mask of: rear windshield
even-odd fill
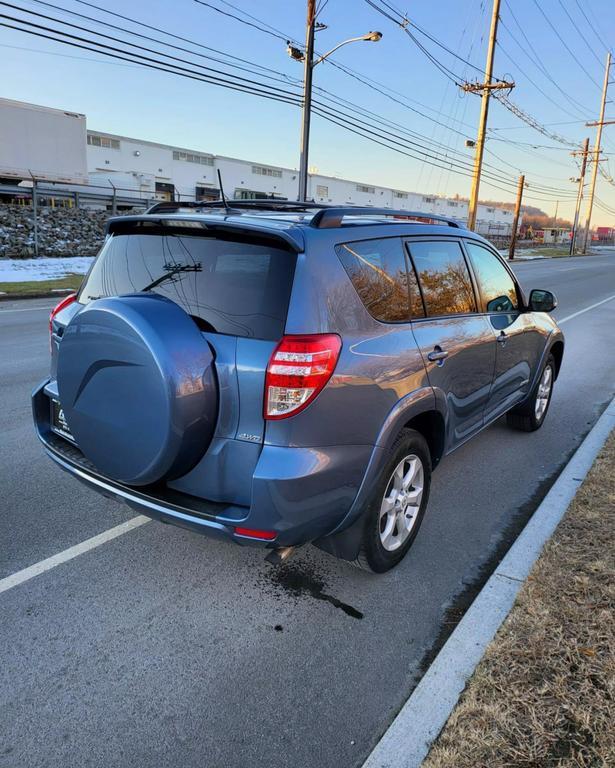
[[[283,334],[295,264],[295,254],[268,245],[198,236],[138,234],[119,234],[111,237],[101,251],[80,291],[79,300],[84,305],[97,298],[149,291],[167,297],[181,306],[203,329],[225,334],[271,340],[279,339]]]

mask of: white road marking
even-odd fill
[[[95,536],[11,575],[0,580],[0,593],[13,588],[47,571],[126,533],[150,521],[146,516],[138,515],[121,524],[111,528]]]
[[[40,311],[50,311],[56,305],[50,305],[48,306],[32,307],[28,308],[12,309],[0,309],[0,314],[9,313],[19,312]]]
[[[589,311],[610,301],[615,299],[615,295],[606,298],[574,313],[556,321],[559,325]]]

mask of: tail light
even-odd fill
[[[270,420],[281,419],[298,413],[314,400],[330,378],[335,368],[341,348],[341,338],[334,334],[284,336],[272,354],[266,373],[264,418]]]
[[[276,531],[260,530],[242,527],[234,527],[234,533],[239,536],[256,539],[270,541],[274,540],[277,536]]]
[[[62,299],[52,310],[50,314],[49,321],[49,330],[51,335],[52,330],[52,326],[53,320],[58,313],[71,304],[75,301],[77,297],[77,293],[72,293]]]

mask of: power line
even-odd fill
[[[558,134],[550,131],[543,126],[533,117],[516,105],[511,102],[506,96],[498,92],[494,92],[493,97],[512,113],[528,125],[547,137],[566,145],[575,148],[579,146],[577,142],[573,142]]]
[[[563,89],[551,75],[535,48],[527,36],[523,27],[517,18],[508,0],[503,0],[506,7],[527,45],[531,54],[520,44],[506,23],[503,18],[499,21],[507,31],[532,62],[560,93],[574,108],[581,110],[581,116],[586,115],[592,111],[582,104]]]
[[[66,44],[95,53],[99,53],[119,60],[137,64],[169,73],[191,78],[192,79],[232,88],[241,91],[263,96],[262,92],[259,87],[267,84],[256,81],[249,81],[245,78],[239,78],[240,88],[236,87],[238,78],[231,76],[234,82],[229,86],[229,81],[218,77],[212,78],[211,74],[205,74],[196,73],[192,70],[187,70],[177,64],[150,58],[134,52],[121,49],[98,42],[79,37],[57,29],[50,30],[46,27],[27,21],[4,15],[4,17],[24,25],[28,25],[38,30],[44,30],[44,33],[26,29],[4,24],[4,26],[41,37],[47,39]],[[433,166],[461,175],[467,175],[467,163],[463,160],[459,161],[448,156],[448,147],[444,154],[436,150],[431,150],[436,154],[428,154],[420,151],[418,158],[416,154],[411,155],[407,152],[403,152],[415,158],[430,159]],[[318,105],[322,117],[349,130],[348,120],[350,116],[338,109],[334,109],[329,105]],[[402,147],[408,148],[408,139],[405,140],[393,131],[388,131],[385,138],[388,143],[378,142],[390,149],[397,151]],[[137,45],[128,41],[111,38],[116,42],[153,53],[157,55],[194,66],[193,63],[177,57],[171,57],[167,54]],[[86,32],[109,39],[111,36],[96,31],[88,30],[79,26],[41,14],[36,14],[30,11],[25,12],[71,27],[77,27]],[[372,129],[377,127],[367,120],[361,120],[358,127],[362,131],[359,135],[369,139],[374,135],[381,135],[382,131],[378,129],[379,133],[375,133]],[[556,194],[560,198],[565,191],[542,185],[535,185],[536,193],[547,199],[554,199],[543,196]],[[284,98],[274,98],[274,100],[283,100],[289,103],[297,105],[300,100],[297,95],[289,92],[282,92],[281,89],[276,89]],[[508,178],[493,174],[489,174],[490,184],[493,180],[511,187],[512,183]],[[370,114],[368,110],[354,105],[350,102],[346,102],[354,111],[361,110]],[[380,119],[380,123],[387,123],[393,127],[402,128],[394,123]],[[54,35],[60,35],[68,39],[63,39],[44,34],[51,31]],[[152,38],[155,42],[164,45],[169,45],[163,41]],[[228,78],[230,73],[216,71]],[[213,68],[199,67],[210,73]],[[419,147],[423,146],[415,142],[409,144]],[[89,19],[97,23],[105,23],[95,19]],[[19,7],[6,3],[2,3],[14,8]],[[132,23],[139,23],[134,20],[126,18]],[[506,190],[492,183],[495,188]],[[122,30],[129,34],[134,34],[126,29]],[[332,94],[333,99],[340,99]],[[356,127],[356,119],[352,118]],[[455,150],[453,154],[461,154]],[[436,146],[438,142],[431,141]],[[98,46],[92,49],[91,45]],[[410,134],[414,132],[404,131]],[[332,98],[326,97],[329,101]],[[134,33],[141,37],[139,33]],[[544,199],[538,197],[534,199]],[[189,52],[194,54],[197,52]]]
[[[54,6],[42,0],[32,0],[41,5],[54,8],[60,11],[65,11],[80,18],[97,24],[101,24],[116,31],[121,31],[127,34],[136,36],[142,39],[146,39],[171,48],[204,58],[213,60],[228,66],[234,67],[238,66],[218,58],[209,56],[189,49],[182,46],[178,46],[156,38],[118,26],[117,24],[112,24],[93,17],[71,11],[59,6]],[[3,2],[3,4],[21,11],[63,24],[69,26],[77,27],[78,29],[82,30],[86,29],[78,25],[72,25],[68,22],[57,19],[53,19],[49,16],[24,9],[11,3]],[[289,82],[293,85],[300,86],[300,81],[271,68],[263,68],[269,73],[280,76],[276,80],[284,82]],[[328,94],[337,102],[341,101],[347,103],[352,107],[359,108],[357,105],[347,101],[335,94],[330,92],[323,88],[315,88],[324,94]],[[430,141],[427,137],[416,132],[411,132],[418,138],[424,141]],[[93,34],[109,38],[110,37],[93,30],[86,30]],[[76,0],[88,6],[100,8],[84,0]],[[122,16],[122,18],[132,23],[139,24],[137,20]],[[210,49],[206,47],[209,50],[213,50],[222,55],[229,55],[224,52],[217,49]],[[191,44],[199,45],[185,37],[181,39]],[[239,67],[239,69],[250,72],[251,70],[246,67]],[[362,108],[364,111],[376,117],[375,113],[369,111]],[[138,47],[128,41],[121,41],[134,47]],[[453,129],[441,122],[442,126],[452,131]],[[466,138],[467,134],[461,132],[455,132]],[[424,114],[409,107],[408,108],[422,115]],[[429,116],[424,115],[425,118],[433,121]],[[162,30],[158,30],[162,33],[167,34]],[[144,50],[152,51],[149,48]],[[115,40],[117,38],[110,38]],[[165,55],[163,52],[161,55]],[[182,59],[181,61],[186,61]]]
[[[539,4],[537,0],[533,0],[534,4],[541,14],[549,26],[553,31],[559,40],[580,68],[594,85],[599,89],[601,89],[600,85],[588,71],[570,48]]]
[[[85,44],[51,36],[35,29],[25,29],[2,21],[1,26],[38,37],[114,58],[138,64],[147,68],[181,75],[191,79],[200,81],[259,96],[266,99],[294,104],[299,104],[300,100],[292,94],[272,94],[268,90],[252,89],[245,85],[238,84],[222,78],[200,74],[177,65],[164,62],[151,63],[156,61],[139,55],[99,43],[89,41],[85,39],[85,42],[99,47],[93,48]],[[47,30],[79,41],[84,39],[58,30]],[[17,18],[16,22],[43,30],[47,28]],[[0,14],[0,18],[13,19],[5,14]],[[119,55],[123,53],[134,58]],[[110,50],[100,50],[101,46]]]
[[[575,2],[588,24],[596,36],[599,41],[604,47],[606,51],[610,51],[610,46],[606,44],[598,31],[594,26],[579,1],[580,0],[575,0]]]
[[[411,106],[409,102],[417,104],[425,109],[436,112],[433,108],[415,100],[410,99],[405,95],[374,79],[328,57],[323,63],[330,65],[394,102],[433,122],[434,118]],[[263,28],[267,23],[244,11],[249,17],[258,23],[251,26],[259,31],[267,33]],[[302,44],[275,28],[270,28],[279,33],[280,39],[289,40],[302,48]],[[200,4],[215,10],[220,11],[212,3],[200,2]],[[225,0],[217,0],[239,10],[237,6],[233,6]],[[245,23],[243,19],[232,16],[237,21]],[[80,3],[86,0],[75,0]],[[460,135],[468,136],[457,131]],[[443,125],[446,129],[451,127]],[[320,53],[315,50],[316,55]],[[467,125],[468,129],[473,127]]]
[[[4,23],[4,26],[57,42],[62,42],[68,45],[92,52],[104,54],[113,58],[169,73],[205,82],[212,82],[211,76],[199,74],[173,63],[159,61],[135,52],[113,47],[96,41],[91,41],[60,30],[52,30],[24,20],[16,20],[22,24],[33,28],[27,29]],[[359,121],[359,126],[356,119],[352,118],[352,126],[348,120],[348,115],[325,105],[317,105],[317,110],[323,118],[355,133],[371,140],[387,148],[417,159],[425,158],[426,152],[409,151],[407,142],[390,132],[383,137],[381,129],[374,131],[366,121]],[[460,175],[469,176],[469,170],[462,162],[437,154],[428,155],[432,164]],[[489,173],[487,177],[491,185],[503,191],[509,191],[501,183],[510,187],[511,183],[507,178]],[[551,199],[556,192],[537,185],[536,199]],[[234,85],[229,86],[216,78],[214,84],[237,89]],[[264,95],[254,89],[247,91],[245,85],[240,90],[258,95]],[[299,98],[289,98],[288,103],[299,104]],[[51,37],[50,32],[63,37]]]
[[[446,66],[433,55],[418,39],[409,29],[410,22],[402,15],[397,18],[393,16],[383,8],[378,6],[373,0],[364,0],[367,4],[402,30],[428,59],[445,77],[453,82],[456,86],[461,87],[462,78],[452,70]],[[438,45],[446,50],[454,56],[457,56],[452,51],[438,41]],[[469,62],[464,63],[469,64]]]
[[[73,1],[136,25],[140,28],[145,28],[197,47],[231,59],[231,63],[220,59],[165,42],[139,32],[126,29],[102,20],[41,0],[28,0],[42,6],[105,26],[116,30],[120,30],[140,38],[154,41],[169,47],[222,63],[227,66],[248,71],[246,64],[269,73],[279,75],[287,80],[292,81],[291,77],[269,67],[233,55],[191,39],[169,32],[163,29],[112,11],[85,0],[73,0]],[[234,64],[235,60],[242,64]]]
[[[115,42],[119,42],[149,53],[153,53],[183,64],[188,63],[200,69],[229,77],[238,84],[242,83],[262,87],[266,87],[271,91],[286,95],[296,95],[288,91],[251,79],[225,72],[214,68],[191,62],[176,56],[128,41],[119,39],[107,34],[86,28],[86,27],[23,8],[8,2],[0,2],[1,5],[56,23],[110,40]],[[47,27],[25,20],[2,14],[1,17],[24,24],[30,25],[37,28],[72,37],[69,33],[58,30],[51,30]],[[89,41],[85,38],[75,36],[75,39],[96,44],[102,47],[111,47],[97,41]],[[164,45],[170,45],[153,38],[148,38]],[[193,55],[202,55],[191,51]],[[132,34],[128,30],[120,30]],[[139,38],[143,36],[136,33]],[[176,48],[178,46],[169,46]]]
[[[600,66],[602,65],[602,63],[597,55],[594,50],[593,46],[591,46],[583,34],[580,28],[574,21],[572,17],[562,1],[563,0],[558,0],[559,4],[564,12],[568,18],[571,24],[575,30],[579,35],[586,45]]]
[[[557,102],[539,86],[521,66],[517,60],[512,56],[502,44],[500,40],[497,40],[496,44],[509,60],[530,83],[533,87],[557,108],[569,115],[571,110],[567,107],[561,105]],[[513,40],[517,42],[514,37]]]
[[[200,5],[205,6],[223,15],[231,18],[243,24],[257,29],[262,32],[271,36],[282,40],[285,42],[289,39],[276,32],[271,31],[262,26],[256,24],[227,11],[225,11],[204,0],[193,0]]]
[[[405,30],[409,26],[411,26],[424,36],[443,50],[466,65],[483,75],[483,70],[451,49],[413,21],[410,21],[407,15],[384,0],[379,0],[382,4],[398,16],[396,18],[385,12],[380,8],[371,0],[365,0],[370,6],[400,27]]]

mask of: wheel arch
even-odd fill
[[[444,454],[445,446],[445,438],[446,430],[444,416],[435,408],[420,413],[409,420],[404,426],[420,433],[426,440],[430,451],[431,461],[433,470],[438,465]]]
[[[339,524],[327,535],[312,542],[317,547],[346,560],[354,560],[358,554],[363,525],[365,508],[373,483],[381,471],[385,463],[390,450],[401,430],[408,428],[417,430],[427,441],[432,459],[432,468],[438,463],[444,454],[445,446],[445,416],[438,408],[438,402],[431,387],[425,387],[410,394],[398,401],[387,417],[379,435],[358,493],[349,512]]]
[[[550,349],[550,353],[552,354],[555,362],[555,380],[558,377],[562,362],[563,358],[564,348],[564,343],[562,339],[557,339],[552,345]]]

